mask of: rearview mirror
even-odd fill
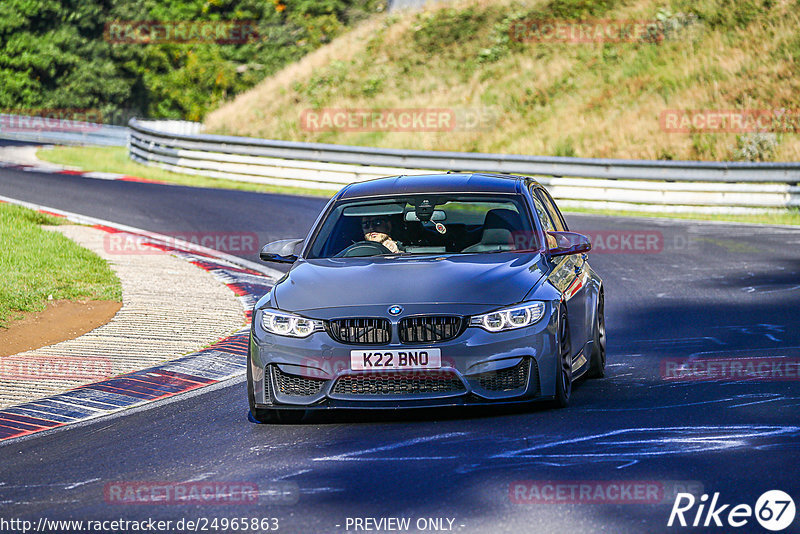
[[[447,219],[445,211],[441,210],[434,210],[430,219],[431,221],[438,222],[444,221]],[[419,222],[420,220],[417,215],[414,211],[408,211],[405,216],[405,222]]]
[[[282,263],[293,263],[299,258],[295,253],[296,246],[305,241],[301,238],[297,239],[287,239],[277,241],[264,245],[260,252],[259,256],[262,261]]]
[[[548,253],[552,256],[559,256],[575,254],[591,251],[591,245],[590,238],[584,235],[573,232],[551,231],[546,233],[548,234]]]

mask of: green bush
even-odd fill
[[[54,109],[98,109],[109,123],[124,123],[131,116],[201,120],[207,112],[340,34],[349,25],[385,7],[386,0],[96,0],[1,0],[0,12],[0,109],[19,111]],[[256,21],[259,38],[243,44],[189,43],[139,44],[111,43],[103,37],[106,23],[132,20],[147,21]]]
[[[732,159],[736,160],[751,161],[768,161],[772,159],[780,140],[777,134],[769,132],[758,132],[756,133],[749,133],[737,136],[737,142],[732,152]]]

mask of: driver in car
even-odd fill
[[[402,251],[401,245],[391,237],[392,227],[392,222],[387,216],[368,216],[362,217],[361,224],[365,240],[380,243],[393,253],[398,253]]]

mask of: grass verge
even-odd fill
[[[0,328],[7,327],[11,321],[21,318],[20,313],[42,311],[49,300],[76,300],[80,299],[121,301],[121,284],[117,277],[104,260],[91,251],[80,246],[59,233],[42,229],[40,225],[58,225],[64,222],[58,218],[15,205],[0,203],[0,240],[4,245],[0,250]]]
[[[62,165],[80,168],[87,171],[110,172],[122,174],[179,185],[198,187],[230,189],[248,191],[294,195],[332,197],[335,191],[291,187],[261,184],[176,173],[159,168],[142,165],[131,160],[125,147],[57,147],[50,149],[45,149],[37,151],[37,157],[42,160]]]
[[[180,185],[296,195],[331,197],[331,191],[257,184],[175,173],[158,168],[145,166],[134,162],[128,158],[126,149],[121,147],[60,147],[41,151],[36,154],[40,159],[58,164],[77,167],[89,171],[113,172]],[[713,214],[691,213],[660,213],[577,208],[569,208],[561,210],[565,212],[618,216],[678,219],[765,224],[800,225],[800,210],[789,210],[758,214]]]
[[[745,214],[716,214],[694,213],[667,213],[624,210],[619,211],[613,210],[582,208],[567,208],[561,210],[566,213],[576,213],[623,217],[663,218],[699,221],[733,222],[772,225],[800,225],[800,209],[790,209],[765,213]]]

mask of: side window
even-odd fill
[[[547,232],[555,230],[552,219],[542,203],[536,195],[532,194],[531,196],[535,210],[545,232],[547,248],[552,248],[556,246],[556,239],[547,233]]]
[[[532,197],[533,203],[538,217],[545,231],[552,231],[556,229],[554,226],[553,222],[545,207],[537,195],[533,194]]]
[[[537,196],[539,197],[550,215],[557,231],[567,231],[568,229],[564,220],[563,217],[550,196],[543,188],[537,188],[536,191]]]

